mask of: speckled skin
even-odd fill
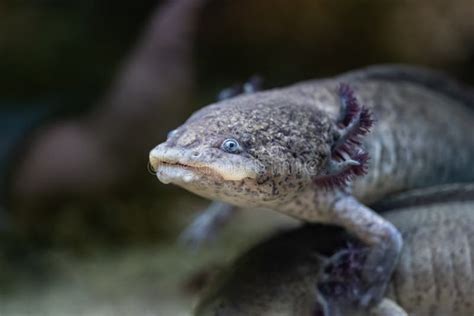
[[[367,284],[367,294],[361,303],[365,305],[379,300],[396,262],[402,245],[401,236],[393,226],[366,206],[396,192],[443,183],[473,181],[474,138],[470,132],[474,116],[474,110],[466,105],[469,101],[467,89],[460,88],[444,77],[415,68],[381,67],[383,71],[361,70],[330,79],[300,83],[289,87],[240,96],[210,105],[193,114],[189,120],[172,133],[166,142],[156,147],[149,156],[160,180],[174,183],[202,196],[240,206],[267,207],[306,221],[330,223],[343,226],[370,246],[372,250],[364,270],[364,278]],[[344,133],[338,123],[341,114],[341,96],[337,93],[341,83],[349,84],[358,100],[372,111],[376,121],[371,133],[362,141],[370,157],[367,176],[356,178],[351,185],[329,189],[317,185],[317,179],[331,174],[332,149]],[[242,149],[238,154],[225,153],[220,147],[223,140],[233,138],[240,142]],[[225,180],[226,175],[239,180]]]
[[[258,245],[237,259],[221,276],[217,276],[206,291],[196,309],[196,316],[215,316],[219,315],[234,316],[264,316],[268,315],[303,316],[307,315],[336,316],[374,315],[385,316],[406,314],[389,300],[385,300],[382,305],[375,308],[370,312],[356,307],[343,298],[327,297],[318,292],[315,285],[324,278],[323,268],[332,252],[331,247],[337,248],[344,244],[339,230],[321,226],[314,226],[310,228],[298,228],[286,233],[282,233]],[[399,304],[409,315],[422,316],[470,316],[474,314],[474,200],[469,201],[442,203],[401,209],[389,212],[386,216],[402,233],[405,241],[401,256],[390,284],[387,297]],[[316,313],[322,306],[326,307],[326,312]],[[321,240],[317,244],[311,240]]]

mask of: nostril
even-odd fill
[[[200,152],[196,151],[194,151],[193,153],[192,151],[192,156],[195,157],[199,157],[200,156]]]

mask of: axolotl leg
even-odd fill
[[[201,214],[196,217],[180,236],[180,241],[194,249],[198,248],[203,244],[213,239],[219,230],[219,228],[225,225],[233,216],[237,208],[234,206],[223,202],[213,201]]]
[[[366,306],[372,303],[377,302],[382,298],[384,294],[399,257],[402,246],[402,237],[396,227],[348,194],[335,200],[330,210],[331,218],[329,222],[342,226],[370,247],[369,248],[366,259],[362,268],[362,281],[366,286],[359,301],[362,306]]]
[[[307,192],[297,201],[286,206],[284,212],[306,221],[331,224],[343,227],[351,234],[367,246],[366,253],[361,269],[359,294],[355,299],[355,303],[365,307],[377,304],[383,297],[391,276],[397,263],[402,246],[402,237],[396,227],[369,208],[358,201],[352,196],[343,190],[334,189],[330,191],[318,190]]]

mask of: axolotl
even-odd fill
[[[437,72],[410,66],[385,65],[358,70],[331,78],[299,83],[286,87],[246,94],[222,100],[198,110],[181,126],[169,133],[168,139],[150,151],[150,163],[160,181],[175,184],[203,197],[241,207],[269,208],[307,222],[319,222],[341,226],[365,243],[370,249],[362,271],[362,279],[365,285],[359,303],[363,306],[374,304],[381,299],[398,259],[402,246],[402,238],[395,226],[375,212],[368,205],[397,192],[451,182],[466,182],[474,180],[474,137],[472,131],[474,119],[474,93],[468,88]]]

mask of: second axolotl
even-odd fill
[[[474,184],[444,185],[411,191],[409,195],[398,195],[397,201],[406,206],[383,213],[401,232],[404,238],[402,254],[382,303],[369,309],[354,305],[352,296],[358,296],[358,270],[363,259],[364,249],[352,238],[334,226],[318,225],[307,225],[278,233],[248,250],[219,272],[211,275],[195,309],[195,316],[389,316],[474,316]],[[413,204],[415,195],[421,203]],[[445,197],[441,200],[436,199],[439,194]]]
[[[168,139],[150,152],[150,163],[161,182],[175,184],[204,197],[237,206],[270,208],[308,222],[321,222],[342,226],[369,246],[370,251],[362,271],[365,287],[359,303],[364,306],[380,301],[398,259],[403,240],[397,229],[367,206],[393,193],[421,187],[453,182],[474,181],[474,137],[472,129],[474,120],[474,94],[467,88],[436,72],[408,66],[379,66],[351,72],[334,78],[300,83],[287,87],[238,96],[209,105],[196,112],[181,126],[169,134]],[[214,211],[213,218],[219,218],[219,212]]]

